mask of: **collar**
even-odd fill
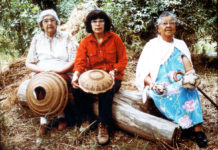
[[[163,39],[159,34],[157,38],[163,43],[166,44],[173,44],[175,40],[174,36],[173,39],[171,42],[168,42],[164,40]]]
[[[107,31],[106,33],[105,31],[104,37],[102,43],[105,43],[103,42],[107,40],[110,39],[111,36],[112,38],[113,33],[111,31]],[[97,42],[97,41],[93,33],[88,37],[90,42]]]

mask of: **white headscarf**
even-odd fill
[[[58,17],[56,12],[52,9],[48,9],[43,11],[42,11],[39,16],[37,20],[38,24],[40,25],[40,24],[44,17],[48,15],[52,15],[56,20],[58,25],[60,24],[60,21]]]

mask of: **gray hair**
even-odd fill
[[[39,16],[37,20],[38,24],[40,25],[44,17],[48,15],[52,15],[56,20],[58,25],[60,24],[60,21],[58,17],[56,12],[52,9],[49,9],[42,11]]]
[[[159,17],[156,22],[157,27],[161,22],[163,17],[170,16],[174,18],[175,24],[177,22],[177,18],[176,15],[168,11],[164,11]]]

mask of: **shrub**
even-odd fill
[[[170,11],[176,14],[179,20],[180,25],[177,28],[176,37],[185,40],[189,47],[193,50],[192,44],[197,42],[200,37],[205,37],[211,34],[211,40],[216,42],[217,36],[217,30],[216,23],[217,25],[216,7],[217,1],[215,0],[212,1],[210,0],[205,1],[199,0],[186,1],[182,0],[157,0],[153,1],[149,0],[148,1],[140,0],[103,0],[97,3],[110,15],[114,22],[115,30],[127,44],[130,49],[136,52],[140,52],[145,42],[154,37],[156,33],[154,24],[158,16],[164,11]]]
[[[31,40],[33,35],[37,32],[37,25],[36,18],[39,10],[38,6],[32,4],[27,1],[29,0],[24,0],[21,2],[18,0],[12,0],[10,1],[5,1],[1,2],[0,9],[0,18],[1,22],[0,27],[0,51],[3,52],[13,55],[14,53],[23,54],[25,50],[28,46]]]

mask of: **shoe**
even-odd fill
[[[102,124],[103,123],[99,123],[98,126],[98,130],[97,141],[99,145],[104,145],[108,143],[109,141],[109,135],[107,126]]]
[[[88,125],[89,127],[89,122],[86,121],[82,123],[79,129],[80,132],[84,132],[85,130],[89,130]]]
[[[190,139],[193,133],[193,129],[191,128],[187,129],[183,129],[182,131],[181,138],[184,139]]]
[[[194,133],[196,142],[197,144],[200,148],[207,147],[207,143],[208,141],[206,136],[204,132],[200,131],[201,132],[196,132]]]
[[[44,124],[40,125],[39,129],[36,133],[36,137],[40,137],[44,135],[46,131],[47,127],[47,124]]]
[[[65,129],[67,125],[67,124],[64,118],[60,118],[59,120],[58,118],[58,130],[61,131]]]

